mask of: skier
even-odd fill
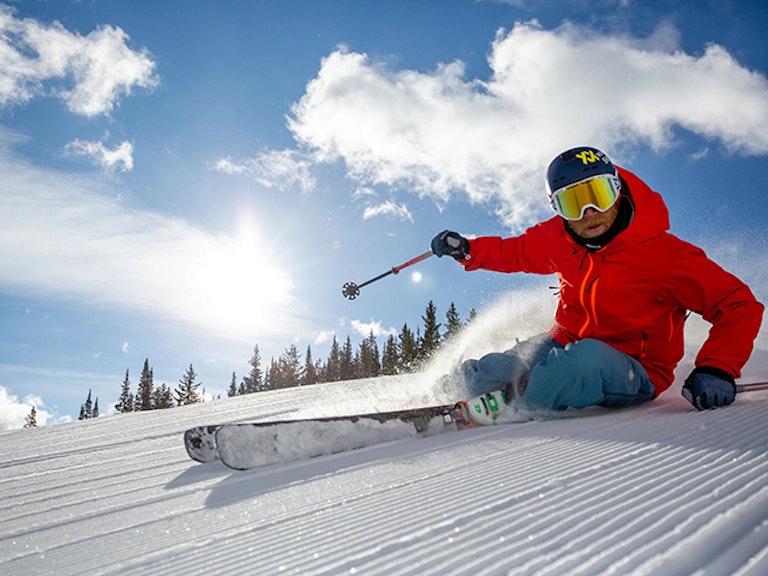
[[[672,385],[673,372],[684,353],[683,326],[690,309],[713,325],[695,360],[695,368],[684,382],[683,396],[699,410],[732,404],[736,393],[735,379],[748,359],[760,327],[763,308],[746,285],[707,257],[701,249],[669,234],[669,214],[661,196],[631,172],[615,166],[604,153],[592,147],[578,147],[563,152],[552,161],[547,172],[547,195],[557,215],[512,238],[484,237],[469,239],[447,229],[432,239],[432,251],[438,256],[451,256],[469,271],[480,269],[502,272],[557,273],[560,290],[554,324],[547,332],[517,343],[512,349],[466,361],[442,380],[445,391],[489,398],[490,405],[503,401],[534,409],[560,410],[598,405],[612,407],[635,405],[655,398]]]

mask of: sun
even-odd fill
[[[196,247],[195,272],[186,279],[191,283],[182,290],[188,299],[189,315],[212,330],[240,339],[254,339],[264,332],[271,330],[289,315],[294,285],[287,272],[274,263],[277,259],[276,253],[258,233],[258,228],[249,220],[241,223],[235,236],[206,236]]]

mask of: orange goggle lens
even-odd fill
[[[588,207],[592,207],[601,212],[608,210],[618,199],[620,191],[613,176],[607,175],[600,175],[558,190],[553,193],[551,201],[554,209],[563,217],[569,220],[578,220],[582,218],[585,211]]]

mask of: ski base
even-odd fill
[[[460,429],[512,421],[510,410],[501,391],[496,391],[451,405],[441,405],[394,411],[341,416],[246,423],[232,423],[194,427],[185,431],[184,438],[187,453],[193,460],[203,463],[219,460],[233,469],[244,470],[281,462],[286,462],[345,451],[417,435],[426,435],[443,431],[446,427]]]
[[[356,415],[271,422],[241,423],[221,425],[215,431],[215,438],[219,459],[228,467],[239,470],[245,470],[282,462],[288,462],[341,452],[410,437],[441,432],[447,428],[456,429],[471,425],[465,403],[452,404],[397,411]]]
[[[203,463],[219,460],[233,469],[244,470],[280,462],[286,462],[345,451],[417,435],[426,435],[443,431],[446,427],[458,429],[518,421],[500,390],[450,405],[441,405],[394,411],[341,416],[246,423],[232,423],[194,427],[185,431],[184,437],[187,453],[193,460]]]

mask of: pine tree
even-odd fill
[[[191,363],[187,370],[179,382],[180,386],[175,391],[176,402],[180,406],[204,402],[202,395],[198,390],[201,384],[195,382],[197,375]]]
[[[135,409],[139,411],[153,410],[152,400],[153,396],[153,370],[149,367],[148,358],[145,360],[135,400],[136,405]]]
[[[331,346],[327,363],[326,362],[325,376],[324,380],[327,382],[333,382],[341,380],[341,354],[339,345],[335,335],[334,335]]]
[[[360,344],[359,351],[359,378],[366,378],[379,376],[381,372],[381,365],[377,341],[372,329],[370,335]]]
[[[261,365],[261,357],[258,344],[254,345],[254,351],[252,356],[249,361],[250,370],[248,374],[243,377],[243,390],[247,393],[252,393],[260,391],[262,389],[263,381],[263,375]]]
[[[384,346],[382,357],[382,374],[387,375],[393,375],[398,373],[399,369],[399,359],[397,345],[394,335],[390,334]]]
[[[325,366],[321,360],[317,360],[315,363],[315,370],[317,377],[317,383],[327,382],[327,376],[326,378],[327,371]]]
[[[278,357],[277,361],[273,359],[270,371],[271,377],[272,390],[286,388],[290,387],[291,376],[287,374],[287,370],[283,359]]]
[[[351,365],[351,372],[350,379],[360,379],[364,377],[362,371],[361,353],[359,347],[353,357]],[[365,343],[360,345],[368,346]]]
[[[382,370],[381,361],[378,345],[377,339],[372,330],[369,337],[371,355],[372,375],[375,377],[380,375]]]
[[[301,365],[297,348],[295,344],[291,344],[280,357],[277,362],[273,362],[271,369],[271,381],[273,389],[287,388],[300,385],[301,378],[302,374]]]
[[[341,351],[340,358],[340,380],[348,380],[354,378],[354,359],[353,350],[350,337],[348,336]]]
[[[236,373],[233,371],[231,380],[229,388],[227,390],[227,397],[233,397],[238,395],[238,390],[237,386]]]
[[[446,314],[446,330],[443,336],[444,341],[449,341],[459,334],[463,326],[459,315],[453,302],[450,305]]]
[[[153,390],[153,405],[154,409],[166,409],[174,407],[174,402],[171,389],[166,383],[162,383],[161,385]]]
[[[417,342],[412,332],[406,322],[401,330],[399,337],[399,364],[402,371],[406,372],[410,372],[416,369],[418,357],[418,347]]]
[[[366,339],[359,344],[354,356],[352,364],[352,379],[359,379],[366,378],[366,372],[369,366],[364,366],[364,364],[369,364],[370,354],[368,350],[369,346],[368,340]],[[367,358],[364,363],[363,357]]]
[[[134,397],[130,389],[131,384],[129,378],[129,371],[127,368],[121,389],[121,393],[118,402],[115,407],[116,411],[120,413],[125,413],[132,412],[134,408]]]
[[[89,392],[85,403],[81,406],[78,419],[81,420],[89,419],[93,418],[92,391],[89,388]]]
[[[423,362],[429,360],[432,356],[440,347],[440,336],[439,329],[441,324],[437,322],[437,309],[432,300],[430,300],[427,306],[425,314],[422,318],[424,322],[424,334],[420,340],[419,353],[419,360]]]
[[[92,392],[89,388],[89,392],[85,403],[84,406],[85,413],[87,418],[91,418],[93,413]]]
[[[304,363],[302,371],[301,385],[310,385],[315,384],[319,381],[319,377],[316,364],[314,364],[312,356],[311,347],[307,346]]]
[[[98,397],[96,397],[93,407],[92,414],[92,418],[98,418],[99,414],[99,406]]]
[[[29,413],[25,418],[24,428],[30,428],[37,427],[37,411],[35,406],[33,405]]]
[[[274,377],[277,373],[277,367],[276,362],[273,357],[270,361],[270,364],[265,373],[262,388],[264,390],[272,390],[274,387]]]

